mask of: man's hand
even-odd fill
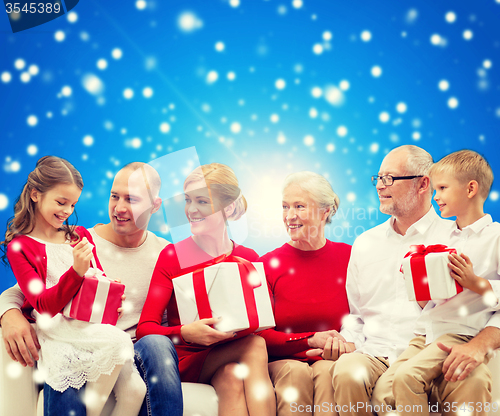
[[[121,305],[117,310],[118,314],[118,320],[122,317],[124,312],[123,303],[126,299],[126,295],[124,293],[121,297]],[[119,280],[114,280],[117,281],[118,283],[122,282]]]
[[[328,339],[333,337],[338,338],[345,342],[346,342],[342,335],[335,330],[327,330],[329,331],[316,332],[312,337],[308,338],[308,343],[309,347],[317,349],[324,349],[326,343]]]
[[[308,339],[309,346],[320,345],[324,338],[326,338],[323,347],[317,347],[307,351],[305,355],[311,357],[316,356],[322,356],[323,359],[328,360],[336,360],[343,354],[352,352],[356,350],[354,343],[347,342],[344,337],[335,330],[318,332],[312,337]],[[317,336],[316,341],[313,339]]]
[[[39,360],[38,350],[40,346],[34,329],[18,309],[10,309],[1,317],[2,334],[7,352],[11,359],[18,362],[25,367],[27,365],[33,368],[35,360]]]
[[[230,332],[224,332],[211,328],[209,325],[217,324],[222,319],[218,318],[206,318],[192,323],[183,325],[181,328],[181,335],[184,341],[194,343],[201,345],[208,346],[220,341],[232,338],[237,334]]]
[[[331,360],[335,361],[339,359],[342,354],[354,352],[356,348],[354,343],[347,342],[338,338],[329,338],[326,343],[322,355],[323,359],[327,360]]]
[[[451,347],[447,346],[440,342],[436,342],[438,347],[449,354],[443,364],[442,370],[445,380],[453,382],[463,380],[479,365],[484,362],[485,356],[484,352],[481,351],[468,343],[459,345],[455,345]]]

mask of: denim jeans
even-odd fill
[[[182,416],[183,410],[182,392],[178,366],[178,358],[172,342],[168,337],[161,335],[149,335],[136,342],[134,346],[135,352],[135,363],[147,386],[147,393],[140,411],[139,416]],[[79,390],[70,387],[62,393],[53,390],[49,385],[45,384],[44,389],[44,416],[86,416],[86,408],[80,397],[83,393],[84,387]]]
[[[178,366],[178,358],[173,343],[168,337],[161,335],[148,335],[136,342],[134,346],[135,352],[135,360],[137,367],[147,386],[147,394],[145,398],[139,416],[182,416],[183,410],[183,402],[180,377]]]
[[[44,416],[86,416],[86,407],[80,396],[83,394],[84,386],[79,390],[71,387],[67,388],[63,393],[53,390],[49,385],[45,383],[43,391],[44,393]]]

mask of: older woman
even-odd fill
[[[260,332],[266,341],[270,360],[269,372],[276,391],[278,415],[313,414],[314,405],[319,405],[321,414],[328,413],[332,409],[326,409],[324,403],[334,404],[332,380],[329,370],[333,361],[324,361],[322,356],[331,354],[333,346],[338,347],[337,338],[343,316],[349,313],[345,282],[351,246],[330,241],[325,238],[325,227],[338,209],[339,199],[324,176],[310,172],[299,172],[288,176],[283,187],[283,220],[290,238],[289,242],[262,257],[274,308],[276,327]]]
[[[176,277],[213,264],[216,259],[220,261],[222,255],[227,254],[240,257],[253,262],[259,257],[255,251],[234,243],[228,236],[226,221],[239,219],[246,209],[246,202],[238,186],[237,178],[228,166],[214,163],[202,166],[191,173],[184,182],[185,214],[191,228],[192,236],[173,245],[167,246],[160,254],[152,278],[150,287],[137,330],[137,337],[152,336],[168,336],[174,341],[179,360],[179,373],[182,381],[199,382],[214,385],[219,401],[219,416],[236,415],[274,416],[276,407],[274,394],[267,370],[267,354],[264,341],[255,334],[238,339],[232,339],[235,334],[220,331],[210,327],[219,322],[218,318],[203,319],[189,324],[181,325],[172,280]],[[239,364],[245,364],[249,370],[246,377],[238,377],[235,372]],[[168,326],[161,325],[165,309],[168,313]]]

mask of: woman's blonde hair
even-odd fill
[[[14,211],[14,215],[8,222],[4,241],[0,242],[4,251],[9,242],[18,234],[28,234],[33,231],[35,224],[35,207],[36,203],[31,199],[32,190],[34,189],[43,194],[60,184],[75,184],[80,190],[84,186],[82,178],[77,169],[70,163],[66,160],[55,156],[45,156],[39,159],[34,170],[30,173],[21,193],[15,202]],[[69,224],[67,218],[61,228],[65,232],[66,238],[72,241],[80,239],[78,235]]]
[[[236,176],[231,168],[226,165],[218,163],[213,163],[201,166],[189,174],[184,183],[184,189],[191,183],[200,181],[204,181],[210,193],[220,201],[223,209],[234,202],[235,206],[233,212],[225,217],[228,220],[237,220],[246,212],[247,206],[246,200],[242,194]]]

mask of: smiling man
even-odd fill
[[[120,280],[125,286],[126,301],[122,305],[124,313],[116,325],[131,335],[133,342],[136,338],[136,329],[147,294],[152,274],[160,251],[169,243],[146,229],[152,214],[160,208],[162,201],[158,196],[161,184],[161,180],[156,170],[149,165],[139,162],[135,162],[125,166],[116,175],[110,192],[109,207],[110,222],[106,224],[98,224],[89,230],[95,244],[98,256],[108,277],[114,280]],[[182,414],[182,394],[175,349],[168,337],[144,337],[134,344],[137,366],[146,383],[148,390],[140,415],[160,416]],[[33,366],[38,357],[38,343],[33,328],[19,311],[25,296],[15,285],[0,296],[0,320],[5,346],[11,358],[25,365]],[[44,416],[72,415],[77,416],[86,416],[86,408],[81,396],[83,389],[77,390],[69,388],[62,394],[44,384]],[[166,323],[165,315],[162,323]]]
[[[108,209],[110,220],[108,224],[99,224],[94,227],[94,231],[98,230],[97,234],[112,243],[124,247],[138,247],[145,241],[149,234],[146,230],[152,214],[158,211],[162,202],[158,196],[161,184],[159,175],[150,165],[134,162],[126,166],[117,173],[113,182],[110,194]]]
[[[346,286],[350,310],[350,315],[344,320],[341,334],[345,339],[333,344],[334,348],[324,352],[324,357],[336,361],[330,368],[336,405],[340,415],[372,415],[374,411],[384,415],[389,409],[381,407],[392,393],[390,384],[383,382],[374,385],[383,373],[389,374],[395,369],[390,366],[407,347],[414,335],[413,330],[421,309],[416,302],[409,302],[404,280],[400,272],[401,262],[411,245],[447,243],[454,222],[439,218],[431,204],[432,190],[428,173],[433,160],[426,151],[416,146],[406,145],[394,149],[384,158],[378,174],[371,178],[380,199],[380,211],[391,216],[389,220],[360,235],[354,243],[348,268]],[[500,345],[500,331],[495,327],[487,327],[458,352],[452,348],[446,364],[468,362],[474,363],[460,374],[445,374],[445,379],[435,380],[436,391],[444,403],[454,404],[473,401],[478,397],[491,398],[491,375],[484,365],[480,371],[471,372],[484,361],[486,353]],[[355,343],[356,351],[350,353],[349,343]],[[372,406],[371,398],[374,387],[374,401]],[[451,415],[445,408],[444,415]]]

